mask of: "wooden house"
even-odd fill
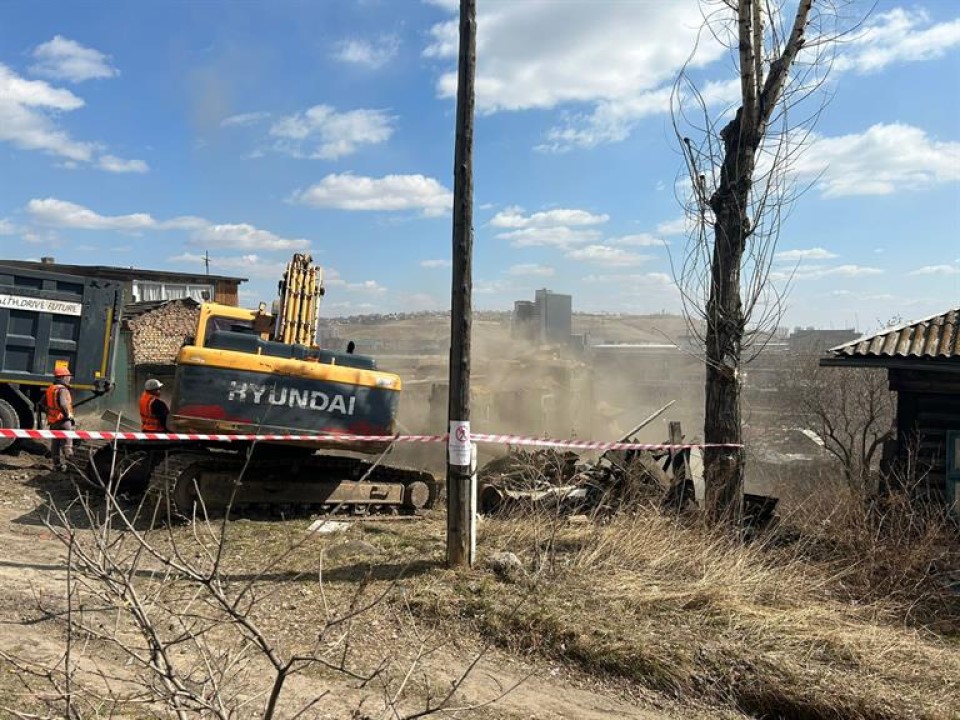
[[[896,414],[896,436],[886,456],[885,471],[888,475],[907,469],[918,481],[917,489],[925,496],[943,500],[955,507],[960,496],[960,307],[928,318],[890,328],[832,348],[820,362],[822,366],[883,368],[887,370],[891,390],[897,393]]]

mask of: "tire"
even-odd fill
[[[9,429],[18,429],[21,427],[19,417],[14,407],[5,400],[0,399],[0,428]],[[17,440],[14,438],[0,438],[0,452],[9,448]]]

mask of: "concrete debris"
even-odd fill
[[[512,552],[497,552],[490,556],[487,562],[488,565],[494,573],[503,580],[509,582],[516,582],[523,579],[527,573],[522,563],[516,554]]]
[[[358,557],[374,557],[383,554],[383,551],[374,544],[359,539],[347,540],[325,550],[325,555],[327,559],[334,562],[338,562],[346,559]]]
[[[322,535],[329,535],[347,531],[351,528],[352,524],[348,522],[335,521],[324,518],[319,518],[310,525],[307,530],[308,533],[314,533]]]

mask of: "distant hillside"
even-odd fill
[[[432,349],[438,342],[446,345],[449,332],[449,313],[445,311],[355,315],[321,319],[321,328],[325,337],[351,339],[358,341],[379,341],[387,343],[402,339],[406,345],[419,343]],[[573,313],[573,334],[589,334],[591,343],[652,343],[675,342],[687,333],[686,323],[682,317],[675,315],[637,315]],[[512,313],[505,311],[480,311],[474,313],[474,333],[482,337],[492,332],[498,336],[509,332]]]

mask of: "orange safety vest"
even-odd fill
[[[158,398],[145,391],[141,395],[139,403],[139,409],[141,420],[142,432],[162,432],[163,428],[159,420],[153,412],[153,401]]]
[[[55,384],[50,384],[46,390],[45,395],[46,415],[48,427],[67,419],[72,415],[72,397],[69,390],[66,386]],[[64,413],[60,407],[59,400],[59,395],[61,391],[67,391],[67,399],[66,404],[69,412]]]

